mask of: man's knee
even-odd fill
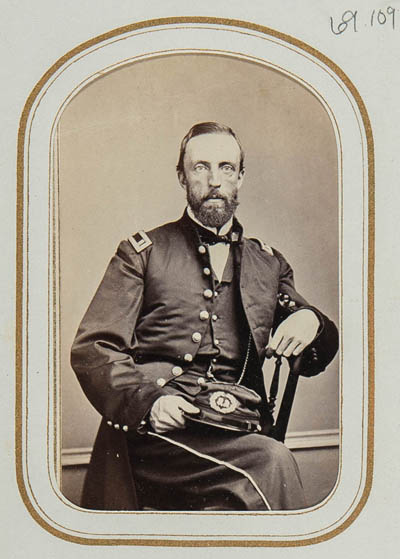
[[[257,456],[256,460],[260,463],[279,466],[290,465],[294,464],[294,458],[291,452],[284,444],[269,437],[258,435],[250,435],[254,438],[251,442],[252,446],[254,445],[254,451]]]

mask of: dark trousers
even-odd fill
[[[157,434],[151,432],[129,438],[129,453],[141,508],[148,507],[164,510],[246,510],[250,511],[283,510],[292,510],[306,508],[304,494],[297,464],[291,452],[281,443],[264,435],[240,433],[188,422],[186,429]]]

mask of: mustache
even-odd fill
[[[212,192],[203,197],[202,201],[206,201],[211,199],[215,199],[228,200],[228,198],[226,195],[219,193],[221,192],[215,191],[217,192]]]

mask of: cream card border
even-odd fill
[[[48,531],[66,540],[87,544],[271,546],[304,545],[331,538],[347,527],[356,517],[365,503],[371,486],[373,453],[373,226],[374,197],[372,133],[364,104],[353,84],[337,66],[317,51],[293,38],[264,27],[239,21],[193,17],[149,21],[120,28],[85,43],[64,56],[39,81],[26,103],[21,119],[18,150],[17,365],[17,469],[20,492],[30,513]],[[303,511],[254,513],[163,513],[88,511],[73,505],[64,498],[57,486],[59,455],[58,411],[59,407],[58,378],[57,188],[56,141],[57,122],[68,101],[90,81],[119,66],[153,56],[163,56],[184,52],[205,52],[237,57],[275,68],[301,83],[316,95],[327,110],[336,134],[338,148],[340,207],[340,317],[341,345],[340,363],[341,379],[341,464],[337,485],[323,503]]]

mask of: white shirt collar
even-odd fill
[[[219,231],[218,231],[216,227],[209,227],[200,222],[195,216],[190,206],[187,206],[187,211],[190,218],[195,222],[201,226],[211,231],[216,234],[220,235],[224,235],[228,233],[232,227],[233,219],[232,217],[221,227]]]

